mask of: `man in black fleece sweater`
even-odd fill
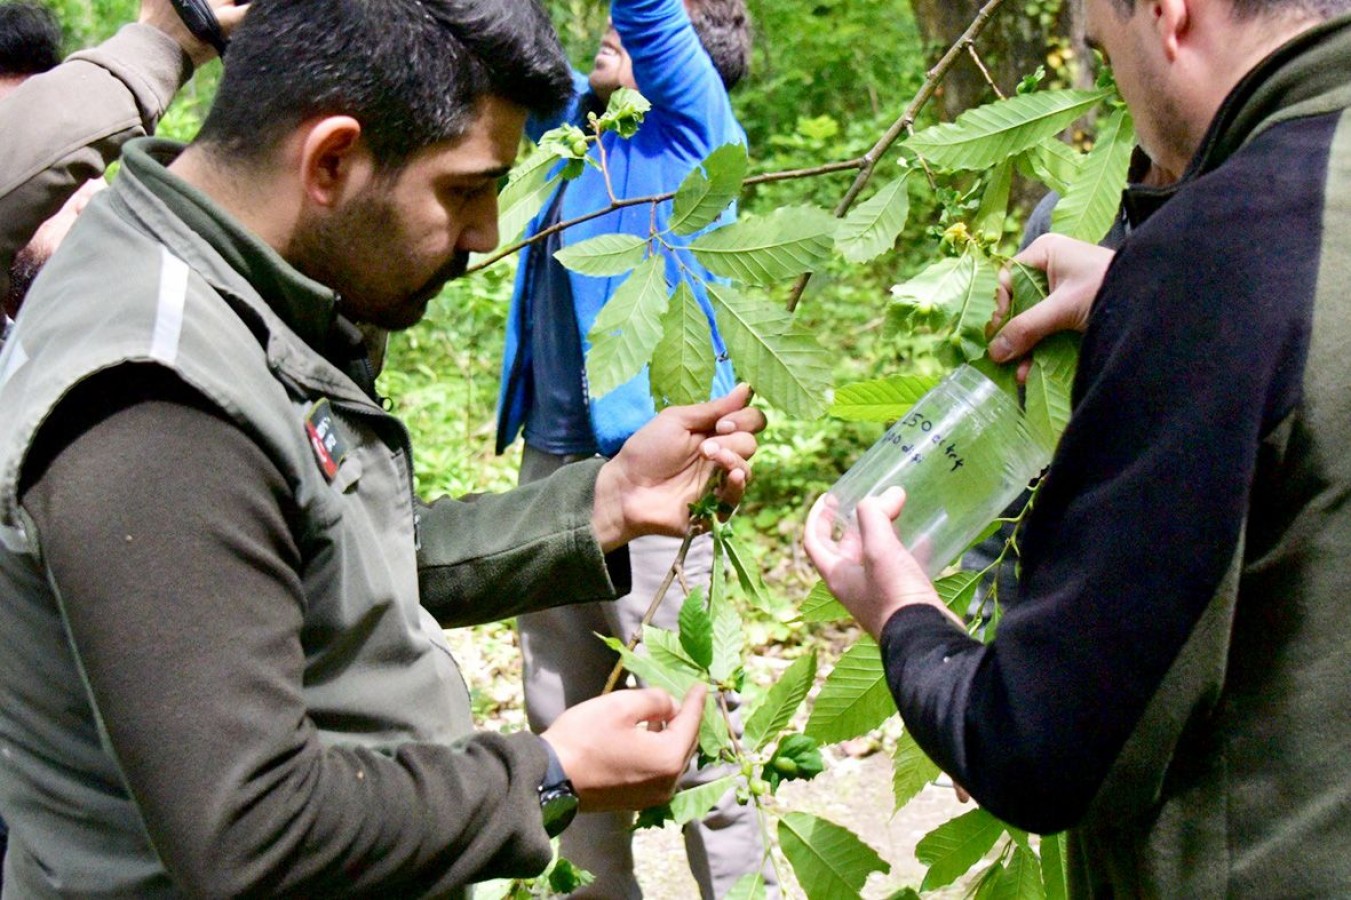
[[[1341,896],[1351,884],[1348,747],[1351,743],[1351,650],[1342,636],[1351,536],[1351,369],[1344,350],[1351,341],[1351,206],[1351,21],[1346,0],[1086,0],[1087,34],[1111,62],[1147,153],[1182,179],[1166,189],[1132,188],[1124,199],[1134,229],[1105,270],[1081,245],[1046,237],[1025,258],[1047,269],[1055,294],[1034,312],[1038,321],[1067,310],[1087,320],[1070,421],[1041,490],[1023,545],[1023,578],[992,643],[983,646],[952,620],[888,524],[903,502],[896,495],[860,506],[861,545],[831,545],[819,509],[809,523],[807,546],[830,586],[882,646],[888,679],[904,722],[927,753],[991,812],[1016,825],[1045,833],[1071,828],[1071,884],[1085,896]],[[1005,361],[1025,346],[1028,323],[1015,321],[990,350]],[[1067,299],[1087,284],[1092,316]]]

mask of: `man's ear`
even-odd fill
[[[1176,61],[1184,45],[1189,41],[1192,22],[1192,0],[1147,0],[1157,33],[1166,59],[1171,63]]]
[[[322,207],[336,207],[347,197],[356,193],[368,182],[375,169],[374,160],[365,142],[361,140],[362,130],[359,122],[350,116],[329,116],[312,122],[302,139],[299,158],[300,174],[307,200]]]

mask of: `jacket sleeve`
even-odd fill
[[[501,494],[482,495],[469,502],[445,498],[420,509],[419,578],[423,605],[447,628],[500,620],[519,613],[565,604],[616,599],[629,591],[627,550],[603,554],[591,525],[595,482],[602,460],[567,465],[548,478]]]
[[[25,473],[24,506],[37,526],[49,578],[60,595],[67,628],[101,726],[155,850],[177,886],[186,896],[443,896],[474,880],[538,874],[552,856],[538,807],[537,788],[546,766],[546,751],[535,735],[481,733],[452,745],[408,742],[391,753],[322,743],[301,691],[307,651],[299,553],[288,522],[295,509],[287,482],[265,453],[237,427],[167,375],[132,396],[120,396],[106,377],[88,383],[98,394],[44,429]]]
[[[178,89],[192,73],[191,62],[176,42],[152,26],[131,23],[98,47],[75,53],[51,72],[33,76],[0,103],[0,166],[0,297],[8,291],[8,274],[16,253],[29,242],[39,226],[59,210],[65,201],[89,179],[101,176],[128,140],[151,133]]]
[[[635,80],[641,93],[658,109],[678,133],[665,135],[668,141],[678,142],[700,158],[710,149],[713,136],[732,116],[727,92],[717,71],[695,32],[681,0],[616,0],[611,5],[611,17],[625,49],[632,58]]]

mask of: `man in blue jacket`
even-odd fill
[[[627,141],[610,132],[601,138],[611,185],[620,198],[671,193],[710,152],[726,144],[746,145],[746,137],[732,110],[727,91],[745,75],[749,63],[750,35],[745,0],[616,0],[590,76],[574,73],[577,96],[560,120],[531,122],[534,137],[566,121],[585,127],[588,112],[601,112],[616,88],[639,90],[653,105],[637,134]],[[669,201],[652,210],[646,205],[617,210],[555,235],[523,251],[506,337],[497,447],[500,453],[524,432],[521,483],[541,479],[568,462],[616,453],[625,440],[655,414],[646,371],[603,397],[589,397],[585,377],[586,338],[597,315],[627,276],[598,278],[567,271],[554,258],[555,251],[605,233],[646,234],[664,227],[672,211]],[[540,732],[566,709],[600,693],[617,657],[594,636],[598,633],[626,639],[634,633],[676,555],[680,540],[662,537],[630,544],[633,591],[622,599],[519,617],[525,671],[525,699],[531,727]],[[731,792],[706,819],[685,831],[691,867],[704,897],[723,896],[741,875],[761,869],[765,852],[753,808],[737,805]],[[588,895],[611,898],[642,896],[634,874],[628,813],[581,815],[563,837],[562,854],[597,876]],[[580,177],[559,189],[527,231],[528,235],[611,205],[604,173],[590,165]],[[695,293],[708,316],[717,363],[713,395],[723,395],[734,386],[732,369],[706,297],[696,284]],[[684,565],[687,583],[708,582],[711,566],[711,539],[697,539]],[[703,279],[712,277],[685,249],[667,255],[667,282],[676,283],[682,265]],[[676,587],[664,604],[655,624],[674,628],[681,600]]]

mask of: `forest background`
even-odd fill
[[[969,26],[984,4],[965,0],[748,0],[756,33],[752,74],[733,94],[733,103],[749,137],[750,174],[777,172],[860,158],[893,125],[920,92],[932,65]],[[511,258],[447,286],[418,327],[393,336],[380,387],[412,431],[419,491],[425,497],[506,490],[515,484],[520,443],[501,457],[492,453],[499,368],[515,263]],[[763,579],[768,602],[742,612],[749,655],[763,665],[748,668],[752,699],[795,659],[815,653],[823,676],[859,635],[852,626],[835,622],[802,622],[797,611],[817,580],[800,547],[805,510],[882,434],[883,423],[792,419],[770,410],[770,424],[755,462],[756,479],[732,527]],[[909,216],[891,251],[861,265],[836,257],[815,273],[798,308],[797,322],[831,352],[835,385],[906,374],[934,376],[946,369],[937,333],[888,327],[889,290],[935,263],[949,226],[978,207],[977,177],[966,195],[962,183],[912,181]],[[1027,88],[1089,87],[1097,72],[1078,32],[1076,0],[1006,0],[971,51],[961,54],[915,122],[916,129]],[[487,727],[524,728],[519,691],[519,655],[509,622],[452,635],[473,692],[476,714]],[[800,204],[834,208],[857,174],[846,172],[749,186],[740,200],[742,213],[761,214]],[[43,0],[56,11],[66,32],[68,52],[98,42],[135,17],[137,0]],[[608,14],[606,0],[545,0],[576,68],[588,71]],[[160,135],[183,140],[193,137],[209,106],[221,67],[215,62],[197,74],[162,121]],[[1046,189],[1016,176],[996,251],[1014,252],[1026,212]],[[866,755],[895,741],[896,729],[883,729],[831,753]],[[901,153],[891,152],[878,162],[876,184],[898,177]],[[1082,149],[1091,145],[1091,134],[1073,130],[1062,137]],[[767,288],[769,298],[787,303],[792,284]],[[877,804],[886,807],[891,785],[877,785]]]

